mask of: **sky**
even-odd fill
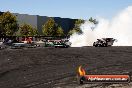
[[[1,0],[0,3],[0,11],[9,11],[13,13],[18,13],[25,14],[36,15],[45,16],[54,17],[71,18],[83,19],[87,19],[91,17],[101,17],[105,18],[110,19],[119,12],[125,8],[129,6],[132,6],[132,0]]]

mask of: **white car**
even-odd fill
[[[27,44],[23,43],[13,43],[11,47],[11,49],[21,49],[27,46]]]

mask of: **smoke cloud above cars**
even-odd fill
[[[87,20],[84,24],[80,25],[82,26],[80,27],[83,32],[84,33],[80,35],[75,33],[76,34],[73,34],[70,38],[70,42],[72,42],[72,45],[70,46],[74,47],[91,46],[93,45],[93,41],[94,43],[97,39],[104,38],[113,38],[119,40],[113,44],[115,45],[113,46],[132,46],[132,40],[131,42],[132,34],[132,6],[129,6],[120,12],[110,20],[98,17],[97,20],[100,22],[96,25],[95,25],[91,23],[88,21]]]

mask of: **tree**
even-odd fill
[[[73,29],[69,31],[68,35],[71,35],[75,33],[82,34],[82,29],[81,31],[80,27],[85,21],[81,19],[77,19],[75,22],[74,27]]]
[[[0,35],[3,36],[10,36],[14,35],[17,30],[18,30],[18,26],[17,21],[15,16],[8,11],[9,12],[6,12],[1,15],[0,16]]]
[[[95,24],[98,24],[98,21],[97,20],[92,18],[91,16],[89,20],[89,21]]]
[[[71,35],[75,33],[79,33],[74,29],[72,31],[71,29],[68,33],[68,35]]]
[[[20,26],[20,36],[34,36],[38,35],[38,33],[37,29],[28,24],[23,24],[25,25]]]
[[[53,18],[49,18],[49,19],[42,27],[42,29],[44,36],[63,36],[64,35],[62,27],[60,26],[56,23],[55,22]]]
[[[57,36],[63,36],[64,34],[63,30],[61,26],[56,27],[58,28],[57,32]]]

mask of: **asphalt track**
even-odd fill
[[[132,74],[132,47],[127,47],[123,46],[125,47],[103,47],[97,48],[93,47],[63,48],[47,48],[19,49],[8,49],[0,50],[0,88],[132,88],[132,83],[118,84],[89,84],[79,85],[77,82],[76,78],[77,70],[80,65],[82,65],[86,71],[87,74]]]

